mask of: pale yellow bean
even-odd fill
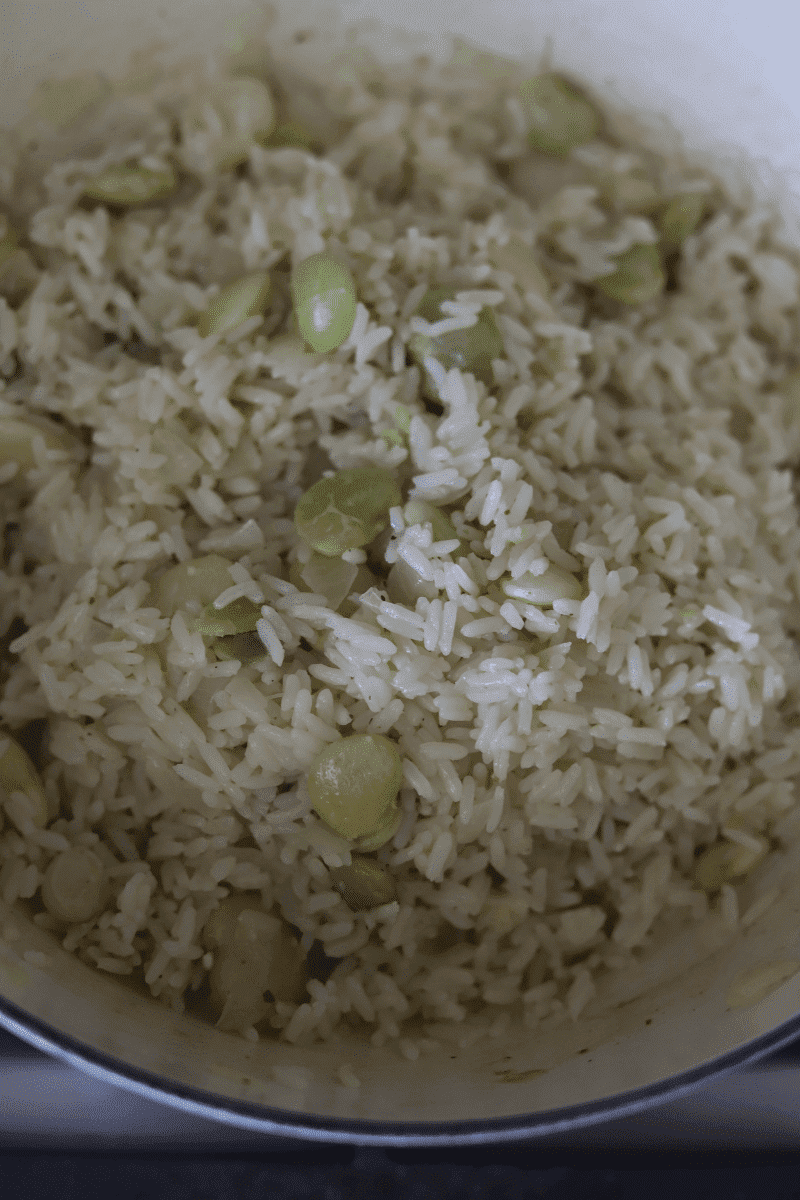
[[[266,271],[254,271],[224,286],[211,301],[207,309],[198,322],[198,330],[202,337],[207,337],[213,334],[219,336],[237,328],[252,317],[264,315],[271,292],[270,276]]]
[[[397,892],[395,881],[386,868],[372,859],[359,855],[352,855],[351,864],[331,870],[331,882],[334,889],[340,893],[348,907],[354,912],[367,911],[390,902],[395,899]]]
[[[336,832],[347,839],[360,839],[381,836],[397,817],[395,802],[402,780],[402,761],[395,742],[380,735],[355,734],[341,739],[323,748],[313,759],[308,775],[308,789],[314,811]]]
[[[769,850],[766,841],[759,850],[730,842],[720,842],[713,845],[703,852],[696,861],[694,869],[694,879],[698,887],[707,892],[717,891],[724,883],[746,875],[763,860]]]
[[[663,292],[666,280],[658,248],[652,244],[638,244],[614,258],[616,269],[613,273],[594,279],[595,287],[613,300],[632,306],[646,303],[655,299]]]
[[[44,875],[41,888],[42,901],[50,914],[66,924],[78,924],[91,920],[102,911],[107,891],[107,872],[99,856],[86,846],[76,846],[57,855],[50,863]]]
[[[217,609],[212,602],[206,606],[194,623],[194,630],[208,637],[224,637],[254,631],[261,616],[261,606],[245,597],[241,597],[222,608]]]
[[[186,167],[194,173],[204,176],[232,168],[246,161],[255,145],[267,141],[275,125],[274,104],[268,88],[259,80],[247,75],[222,81],[188,106],[180,118],[181,138],[181,158]]]
[[[575,576],[562,568],[551,564],[542,575],[534,575],[528,572],[516,579],[506,577],[501,584],[502,589],[506,596],[540,606],[550,606],[557,600],[577,600],[582,598],[585,593],[585,588]]]
[[[10,417],[1,417],[0,422],[0,464],[15,461],[21,469],[26,470],[36,465],[36,457],[33,446],[40,437],[46,450],[67,450],[69,446],[68,439],[53,429],[45,428],[30,422]]]
[[[579,89],[559,76],[552,74],[544,74],[527,81],[520,87],[519,92],[528,123],[528,139],[531,146],[541,152],[554,155],[564,155],[576,147],[593,139],[600,130],[600,116],[595,107]]]
[[[167,570],[160,578],[154,588],[155,601],[164,615],[171,616],[180,609],[185,609],[198,615],[203,607],[212,602],[234,583],[230,570],[230,562],[222,556],[211,554],[206,556],[186,561]]]
[[[113,164],[84,181],[83,196],[110,205],[127,207],[147,203],[164,198],[172,193],[177,186],[177,175],[171,167],[153,169],[139,165]]]
[[[0,787],[9,796],[16,792],[22,793],[30,802],[33,810],[31,816],[34,824],[44,828],[48,819],[48,806],[44,789],[38,772],[29,756],[20,744],[6,730],[0,730]]]

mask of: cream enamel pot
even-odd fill
[[[692,931],[660,953],[675,967],[672,980],[647,989],[647,977],[620,983],[616,1004],[542,1042],[521,1030],[461,1053],[406,1062],[389,1051],[351,1042],[297,1049],[285,1044],[250,1043],[162,1007],[80,964],[19,914],[0,911],[0,1024],[30,1042],[110,1081],[186,1110],[266,1133],[385,1145],[468,1144],[534,1136],[608,1119],[679,1095],[709,1077],[754,1061],[800,1035],[800,877],[796,847],[767,860],[759,884],[779,890],[772,909],[734,939]],[[705,2],[701,11],[683,0],[442,0],[352,0],[337,7],[321,0],[281,3],[269,37],[286,39],[292,32],[368,21],[359,34],[385,59],[420,47],[440,54],[455,34],[487,49],[535,62],[546,49],[554,64],[590,81],[599,93],[653,118],[666,115],[693,151],[741,172],[745,161],[758,189],[778,196],[790,220],[794,205],[792,182],[800,167],[800,98],[792,91],[794,68],[783,48],[793,42],[789,25],[796,19],[777,3]],[[2,0],[0,22],[0,125],[21,119],[38,82],[100,67],[108,76],[125,72],[133,55],[161,44],[153,59],[161,64],[242,44],[258,30],[263,14],[238,0],[222,5],[205,0],[87,0],[64,0],[46,8],[26,0]],[[731,986],[745,975],[779,963],[784,981],[747,1007],[728,1007]],[[345,1059],[362,1079],[359,1090],[342,1086],[335,1069]]]

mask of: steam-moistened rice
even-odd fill
[[[266,68],[261,85],[192,79],[143,95],[96,89],[96,106],[56,135],[35,122],[4,150],[0,170],[0,482],[3,505],[0,893],[87,963],[244,1035],[311,1043],[350,1025],[412,1060],[442,1039],[464,1043],[520,1017],[528,1029],[581,1016],[603,982],[713,911],[728,932],[761,917],[775,894],[752,887],[760,866],[796,825],[800,740],[797,646],[800,552],[794,466],[800,458],[800,271],[775,214],[674,155],[655,155],[571,86],[520,87],[525,74],[416,64],[384,76],[367,59],[341,61],[324,94],[280,62]],[[326,473],[378,467],[388,501],[369,513],[324,488],[325,505],[296,504]],[[535,97],[568,97],[563,126],[532,125]],[[370,784],[370,747],[384,747],[386,783]],[[348,770],[374,809],[348,811]],[[300,325],[326,352],[304,349],[291,310],[301,302]],[[356,735],[359,762],[325,747]]]

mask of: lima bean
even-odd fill
[[[527,81],[518,89],[528,123],[528,141],[534,150],[553,155],[565,155],[578,146],[592,140],[599,133],[600,119],[597,109],[580,90],[557,75],[543,74]]]
[[[348,839],[368,838],[383,833],[397,816],[395,802],[402,780],[402,761],[394,742],[380,735],[355,734],[341,739],[323,748],[313,759],[308,775],[308,788],[313,809],[335,832]]]
[[[307,345],[315,352],[328,353],[338,348],[348,337],[354,324],[357,305],[355,282],[349,269],[328,253],[322,252],[310,256],[295,266],[291,276],[291,290],[295,315],[299,331]]]

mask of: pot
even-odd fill
[[[0,910],[0,1023],[23,1039],[98,1076],[185,1110],[274,1135],[391,1145],[467,1144],[536,1136],[608,1119],[678,1096],[716,1074],[744,1067],[800,1034],[800,878],[795,847],[765,862],[752,886],[778,894],[769,912],[733,937],[712,921],[689,932],[623,978],[591,1014],[543,1039],[519,1030],[463,1051],[409,1061],[344,1036],[336,1044],[301,1048],[275,1043],[252,1043],[170,1010],[83,966],[19,913]],[[385,59],[420,48],[442,56],[454,34],[491,51],[536,62],[545,50],[555,65],[591,82],[597,93],[634,112],[654,145],[664,138],[663,115],[682,132],[688,149],[780,201],[790,225],[794,214],[792,178],[800,167],[800,110],[787,26],[793,18],[780,2],[705,2],[699,22],[697,6],[679,0],[408,0],[402,5],[366,0],[345,0],[336,8],[323,0],[279,4],[269,38],[302,41],[319,55],[341,27],[363,22],[356,35]],[[264,28],[264,13],[238,0],[221,5],[204,0],[89,0],[64,0],[47,7],[5,0],[0,78],[0,111],[8,123],[22,118],[39,83],[101,67],[110,77],[124,73],[137,53],[163,73],[180,60],[222,48],[242,54]],[[336,1070],[345,1060],[362,1083],[346,1087]]]

